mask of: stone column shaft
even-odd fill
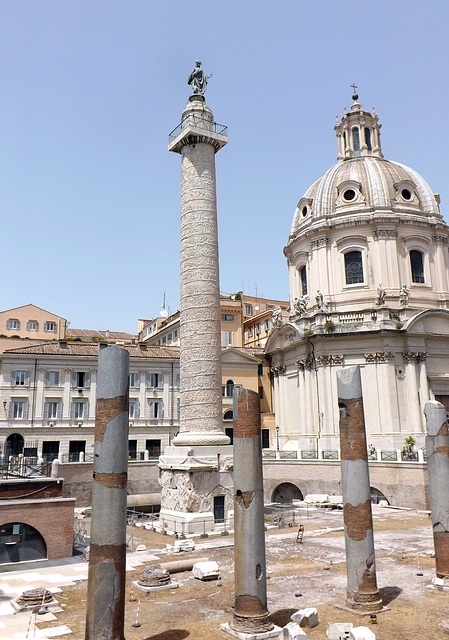
[[[221,381],[221,329],[215,165],[215,152],[227,143],[226,136],[215,133],[213,125],[213,115],[202,96],[193,94],[183,112],[180,133],[169,145],[170,150],[181,154],[181,230],[180,275],[180,369],[181,377],[180,400],[180,430],[173,442],[177,445],[224,445],[229,443],[229,438],[225,435],[222,418]]]
[[[380,610],[382,606],[377,586],[370,488],[369,470],[363,408],[360,367],[356,366],[343,369],[337,373],[338,400],[340,409],[340,436],[342,491],[343,495],[347,576],[347,603],[351,608],[372,611]]]
[[[448,489],[449,481],[449,436],[445,406],[436,401],[427,401],[424,411],[427,423],[426,445],[429,492],[435,551],[437,577],[449,579],[449,493]]]
[[[86,640],[124,640],[126,527],[128,449],[128,395],[129,353],[118,346],[100,349],[98,360],[98,379],[95,426],[92,501],[92,515],[88,581],[86,624]]]
[[[261,633],[274,629],[267,608],[266,563],[262,461],[261,438],[260,407],[259,395],[255,392],[247,389],[236,390],[238,394],[237,418],[234,422],[234,538],[235,602],[234,616],[231,626],[235,631],[246,633]]]

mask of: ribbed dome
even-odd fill
[[[426,181],[415,171],[404,165],[370,155],[348,159],[333,166],[309,188],[304,196],[298,203],[292,223],[291,234],[295,235],[299,230],[312,226],[319,219],[323,223],[323,217],[334,218],[370,215],[378,213],[384,216],[389,213],[397,215],[425,216],[427,220],[434,216],[441,220],[437,200]]]

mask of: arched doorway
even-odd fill
[[[387,504],[390,504],[389,500],[386,497],[381,491],[374,487],[370,487],[371,499],[371,503],[373,504],[377,504],[382,500],[387,502]]]
[[[23,453],[24,445],[24,437],[17,433],[14,433],[7,437],[6,444],[5,453],[7,460],[11,456],[17,456]]]
[[[33,527],[24,523],[7,523],[0,526],[0,563],[5,563],[43,559],[47,558],[47,547],[43,536]]]
[[[303,500],[303,496],[301,492],[297,486],[291,483],[282,483],[276,487],[272,495],[272,502],[283,504],[291,504],[293,500]]]

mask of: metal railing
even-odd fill
[[[317,460],[318,458],[318,454],[316,450],[301,450],[301,459],[304,460]]]
[[[51,463],[45,462],[41,464],[37,464],[37,458],[20,458],[17,460],[0,462],[0,479],[21,478],[40,477],[38,476],[51,477]]]
[[[338,460],[339,458],[339,451],[337,450],[322,450],[322,459],[325,460]]]
[[[221,135],[227,136],[227,126],[218,123],[214,121],[210,121],[196,116],[190,113],[169,135],[169,142],[173,141],[184,130],[189,126],[191,126]]]
[[[381,451],[381,460],[384,461],[392,461],[397,462],[397,452],[395,451]]]

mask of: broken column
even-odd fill
[[[337,372],[338,401],[340,410],[340,435],[341,467],[347,572],[347,603],[351,608],[369,611],[376,611],[382,609],[376,578],[374,543],[368,459],[363,408],[360,367],[356,365]]]
[[[265,543],[264,507],[260,415],[260,403],[259,396],[256,392],[246,389],[241,390],[236,388],[237,398],[234,398],[234,408],[237,404],[237,418],[234,414],[234,560],[235,582],[235,603],[234,616],[230,626],[234,631],[246,633],[262,633],[272,630],[274,626],[267,611],[267,589]]]
[[[124,640],[126,526],[128,447],[128,395],[129,353],[118,346],[100,349],[98,360],[98,377],[94,445],[91,536],[90,545],[85,640]]]
[[[433,529],[437,578],[449,579],[449,494],[448,490],[449,476],[449,436],[446,412],[444,405],[436,401],[428,401],[425,405],[424,413],[426,417],[427,425],[426,447],[429,490],[429,496]]]

